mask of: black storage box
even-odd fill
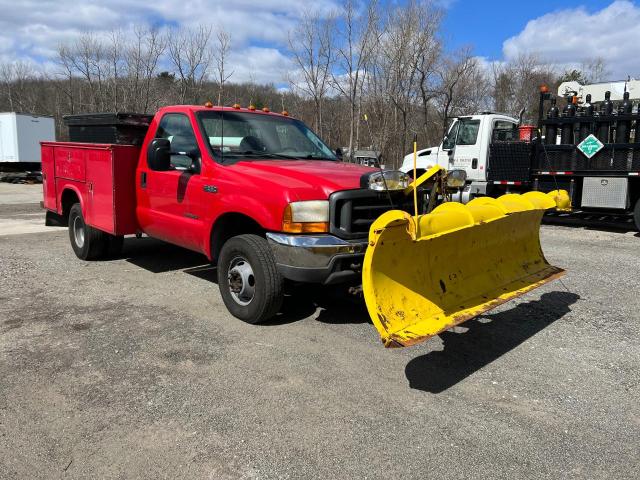
[[[530,172],[532,153],[532,144],[520,141],[500,141],[491,143],[489,150],[489,159],[487,169],[487,179],[490,181],[517,181],[526,182],[530,180]]]
[[[118,144],[141,146],[143,141],[154,115],[117,112],[119,113],[104,113],[69,115],[62,118],[69,131],[69,142]]]

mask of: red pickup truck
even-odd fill
[[[78,258],[90,260],[119,253],[125,235],[144,234],[204,254],[211,262],[217,262],[218,282],[225,305],[234,316],[251,323],[257,323],[276,314],[282,304],[284,280],[328,284],[359,279],[370,225],[381,213],[394,207],[411,211],[411,202],[401,191],[408,185],[408,177],[400,172],[389,172],[342,162],[304,123],[287,115],[238,107],[214,107],[208,106],[173,106],[160,109],[149,124],[140,146],[117,144],[66,142],[42,142],[42,165],[45,208],[68,224],[71,244]]]

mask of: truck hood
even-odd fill
[[[292,200],[326,199],[332,193],[336,191],[360,188],[360,180],[363,175],[376,171],[374,168],[337,161],[307,160],[254,160],[236,162],[231,168],[245,179],[264,185],[288,191]]]
[[[438,164],[438,154],[443,150],[438,146],[422,149],[417,151],[417,168],[426,168]],[[400,170],[406,173],[413,169],[413,151],[403,157],[403,163]]]

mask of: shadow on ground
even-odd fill
[[[282,309],[277,316],[261,325],[269,326],[286,324],[301,320],[312,315],[319,309],[317,320],[322,322],[339,324],[346,323],[365,323],[370,322],[363,298],[348,294],[348,285],[322,287],[318,285],[286,284],[286,295]],[[144,237],[140,239],[127,238],[122,255],[129,263],[153,273],[162,273],[179,270],[217,285],[218,281],[216,267],[210,264],[205,256],[152,238]]]
[[[555,216],[545,216],[543,219],[543,224],[550,225],[554,225],[597,231],[603,231],[611,233],[623,233],[636,232],[637,230],[631,217],[627,217],[616,219],[587,219],[580,217],[565,216],[561,217]]]
[[[126,258],[126,261],[130,263],[153,273],[163,273],[178,270],[192,269],[198,267],[205,267],[210,266],[207,259],[204,255],[158,240],[147,237],[138,239],[128,238],[125,240],[122,257]]]
[[[463,333],[447,331],[440,334],[444,347],[442,351],[434,351],[415,358],[408,363],[404,371],[411,388],[433,393],[441,393],[513,349],[569,312],[571,307],[580,297],[574,293],[555,291],[541,295],[540,299],[520,304],[509,310],[493,314],[489,314],[467,322],[461,325],[469,330]]]

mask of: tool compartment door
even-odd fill
[[[41,148],[41,161],[43,192],[43,207],[52,211],[57,211],[57,196],[55,184],[54,146],[44,144]]]
[[[113,161],[113,151],[111,146],[106,145],[102,147],[95,146],[84,150],[86,169],[86,202],[84,214],[86,223],[96,228],[115,235],[114,194]]]
[[[140,148],[132,145],[113,145],[113,152],[112,160],[113,168],[113,190],[114,222],[115,234],[120,235],[135,234],[139,229],[136,214],[136,172],[137,164],[140,152]]]

